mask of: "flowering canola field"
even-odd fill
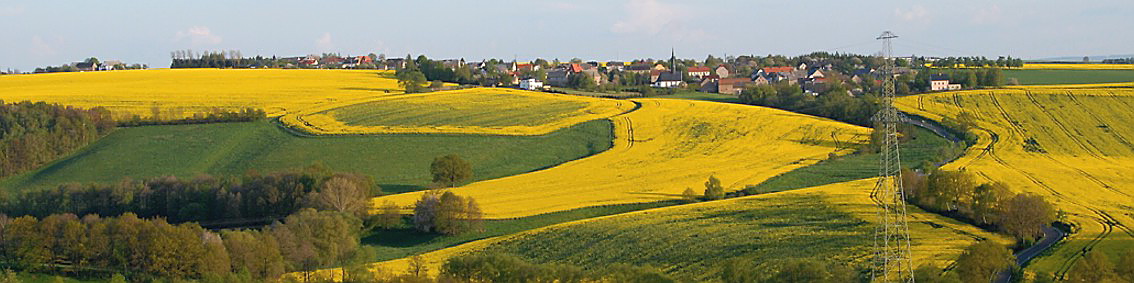
[[[1064,88],[1044,87],[1021,87],[1007,90],[946,92],[905,97],[897,101],[902,110],[937,120],[956,119],[962,112],[969,113],[974,119],[979,142],[968,150],[963,157],[943,168],[947,170],[967,170],[989,181],[1005,182],[1014,190],[1042,195],[1067,214],[1065,220],[1076,225],[1076,230],[1065,243],[1057,247],[1052,255],[1039,258],[1029,265],[1029,270],[1063,274],[1086,251],[1117,252],[1134,248],[1134,173],[1134,123],[1134,89],[1109,86],[1101,88],[1086,86]]]
[[[368,101],[332,108],[321,107],[286,116],[282,120],[292,126],[315,134],[373,134],[396,133],[453,133],[519,135],[543,135],[582,122],[614,116],[632,110],[635,106],[629,101],[556,94],[501,88],[475,88],[469,89],[405,95],[376,97]]]
[[[876,179],[865,179],[810,188],[702,203],[667,207],[569,222],[509,235],[476,241],[421,255],[430,271],[436,274],[446,259],[464,254],[480,252],[502,252],[516,254],[538,262],[558,262],[593,267],[614,263],[625,263],[655,266],[667,272],[700,281],[712,280],[723,262],[739,257],[759,261],[789,258],[812,258],[864,266],[871,256],[873,233],[879,222],[877,218],[878,208],[869,196]],[[919,265],[931,264],[943,267],[950,265],[967,246],[979,240],[988,239],[1008,244],[1009,239],[945,217],[915,209],[910,212],[910,225],[914,260]],[[410,264],[408,258],[374,263],[371,268],[390,274],[405,272]],[[322,270],[320,276],[338,276],[338,271]]]
[[[615,142],[611,149],[593,156],[536,172],[474,183],[451,190],[458,194],[475,198],[481,205],[487,218],[514,218],[592,206],[647,202],[677,199],[687,187],[701,192],[708,177],[716,176],[728,190],[741,189],[744,185],[756,184],[776,175],[826,159],[832,154],[845,153],[868,138],[869,129],[805,115],[767,108],[710,102],[663,99],[634,100],[642,105],[638,110],[612,118],[615,125]],[[409,207],[421,196],[419,192],[378,197],[371,201],[376,207],[388,200]]]
[[[7,102],[30,101],[42,101],[86,108],[104,107],[112,111],[117,118],[127,118],[133,116],[173,119],[183,118],[217,109],[232,110],[251,107],[265,110],[272,117],[313,107],[348,104],[359,99],[368,99],[402,92],[391,72],[367,70],[291,70],[269,69],[163,69],[155,70],[39,74],[0,76],[0,99]]]
[[[1045,70],[1056,69],[1079,70],[1134,70],[1134,64],[1076,64],[1072,63],[1066,64],[1033,64],[1027,63],[1021,68],[1025,70]]]

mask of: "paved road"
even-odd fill
[[[1065,237],[1065,233],[1050,226],[1048,226],[1043,228],[1044,236],[1039,242],[1032,246],[1015,254],[1017,266],[1024,267],[1033,259]],[[995,283],[1006,283],[1011,281],[1013,275],[1011,270],[1007,270],[1000,272],[995,281]]]

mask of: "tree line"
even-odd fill
[[[825,95],[813,95],[804,93],[800,87],[787,83],[783,83],[757,85],[744,89],[739,97],[742,102],[746,104],[776,108],[794,112],[828,118],[857,125],[870,127],[874,124],[871,119],[880,109],[878,98],[872,95],[858,96],[846,95],[845,89],[839,94],[835,91]]]
[[[0,99],[0,177],[11,176],[37,167],[84,146],[107,134],[115,128],[115,123],[109,111],[102,108],[82,109],[41,102],[23,102],[6,104]]]
[[[238,110],[214,109],[204,113],[194,113],[191,117],[176,119],[162,119],[158,116],[154,116],[143,118],[139,115],[135,115],[128,119],[118,121],[118,126],[128,127],[154,125],[174,125],[197,124],[215,123],[236,122],[248,122],[261,120],[267,117],[266,113],[262,109],[250,108],[245,108]]]
[[[1012,193],[1004,183],[989,183],[979,184],[969,173],[962,171],[935,171],[925,174],[906,169],[901,172],[904,193],[908,202],[929,211],[959,219],[983,227],[998,231],[1014,237],[1024,243],[1029,243],[1043,235],[1042,229],[1056,220],[1057,212],[1053,206],[1038,195],[1022,193]]]
[[[125,274],[135,281],[146,279],[203,279],[207,282],[258,282],[274,280],[287,271],[311,271],[319,267],[362,261],[370,250],[359,248],[360,221],[352,216],[338,212],[304,209],[262,230],[231,230],[212,232],[192,223],[173,225],[161,218],[143,219],[132,213],[104,218],[94,214],[78,217],[73,214],[56,214],[40,219],[30,216],[14,218],[0,215],[0,258],[5,266],[24,271],[87,275]]]
[[[1017,58],[1001,56],[996,59],[990,59],[982,56],[978,57],[975,56],[971,57],[948,57],[938,59],[930,63],[932,67],[951,68],[957,67],[962,65],[968,67],[1005,67],[1018,68],[1023,67],[1024,63],[1023,59]]]
[[[60,214],[116,216],[131,213],[143,218],[162,217],[173,223],[194,222],[239,222],[243,220],[269,220],[286,216],[306,207],[333,210],[359,216],[366,212],[367,198],[380,194],[381,190],[370,177],[358,174],[333,172],[319,164],[305,169],[264,174],[251,172],[239,178],[202,175],[188,179],[169,176],[138,180],[125,180],[114,184],[62,185],[53,189],[30,191],[6,197],[0,202],[0,212],[8,215],[44,217]]]

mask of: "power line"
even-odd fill
[[[897,126],[901,121],[901,113],[894,107],[895,91],[892,39],[897,38],[892,32],[886,31],[876,39],[883,41],[883,57],[886,61],[883,71],[884,76],[882,108],[874,118],[879,125],[875,130],[883,133],[880,157],[879,177],[871,196],[880,207],[879,214],[882,224],[876,232],[874,240],[875,252],[875,266],[872,270],[873,282],[914,282],[911,246],[907,218],[907,214],[901,179],[899,175],[901,166]]]

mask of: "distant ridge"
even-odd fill
[[[1031,59],[1027,61],[1048,61],[1071,62],[1082,62],[1083,56],[1067,56],[1063,57],[1053,57],[1049,58]],[[1134,54],[1123,54],[1119,55],[1106,55],[1086,56],[1093,62],[1097,62],[1108,59],[1134,58]]]

